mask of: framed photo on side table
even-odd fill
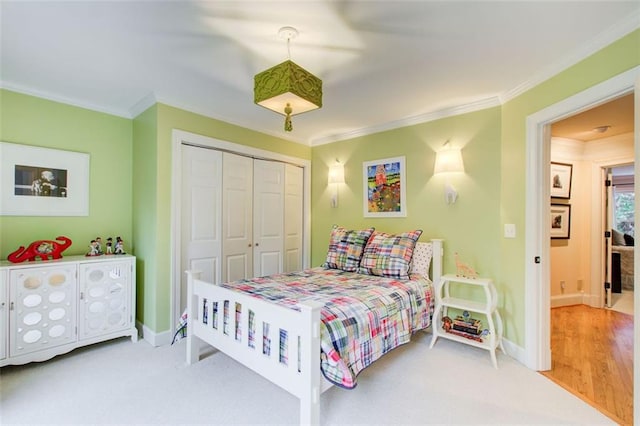
[[[572,174],[572,164],[559,163],[555,162],[551,162],[550,167],[550,193],[552,198],[570,199]]]
[[[552,239],[570,239],[570,226],[571,206],[568,204],[551,204],[550,208],[551,222],[551,226],[550,235]]]

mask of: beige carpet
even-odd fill
[[[296,399],[224,355],[210,350],[203,360],[191,366],[186,365],[184,341],[172,347],[153,348],[143,341],[134,344],[129,339],[120,339],[77,350],[43,363],[5,367],[0,370],[0,424],[294,424],[298,422],[299,411]],[[506,355],[498,354],[499,369],[493,368],[487,351],[440,339],[432,350],[428,348],[431,334],[419,332],[412,343],[395,350],[359,375],[359,386],[355,390],[330,389],[321,396],[321,423],[327,425],[350,424],[410,425],[425,424],[613,424],[607,417],[541,375],[526,368]]]

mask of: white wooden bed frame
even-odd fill
[[[206,343],[231,357],[300,399],[300,424],[318,425],[320,413],[320,394],[332,386],[321,374],[320,365],[320,312],[323,304],[315,302],[300,304],[300,312],[268,302],[200,280],[200,272],[188,271],[188,305],[187,364],[199,362],[201,343]],[[435,288],[442,274],[442,239],[431,239],[433,250],[431,279]],[[280,362],[279,335],[280,329],[288,331],[288,361],[286,365]],[[271,340],[270,356],[263,355],[263,341],[262,326],[263,322],[269,324]],[[255,347],[248,347],[249,311],[253,312],[256,332]],[[228,315],[226,327],[223,323],[223,308],[228,301]],[[218,303],[218,312],[215,327],[213,310],[214,302]],[[201,313],[205,298],[207,302],[207,319]],[[236,321],[241,326],[241,336],[236,336]],[[241,312],[236,320],[236,307],[238,303],[241,307]]]

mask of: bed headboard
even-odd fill
[[[443,239],[431,239],[430,242],[432,244],[433,256],[432,260],[431,279],[434,285],[438,285],[440,281],[442,274],[443,245]]]

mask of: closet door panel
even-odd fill
[[[284,272],[289,272],[301,270],[303,265],[303,168],[288,164],[285,164],[285,187],[284,210]]]
[[[254,160],[254,267],[253,276],[263,276],[283,272],[284,221],[284,192],[285,170],[284,163],[259,160]]]
[[[182,203],[181,218],[182,252],[181,266],[182,270],[192,269],[202,271],[202,279],[210,282],[219,283],[221,279],[221,259],[222,251],[221,228],[222,196],[222,153],[218,151],[182,145]],[[187,293],[186,275],[182,274],[181,279],[181,310],[186,309]]]
[[[230,153],[223,153],[223,160],[223,281],[227,282],[252,277],[253,263],[253,159]]]

